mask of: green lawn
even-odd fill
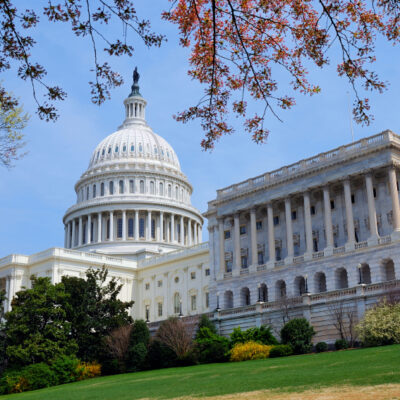
[[[298,391],[340,385],[375,385],[389,383],[400,383],[400,345],[384,347],[297,356],[283,358],[233,363],[215,364],[141,372],[98,378],[36,391],[7,396],[3,398],[40,400],[45,399],[70,400],[106,399],[119,400],[130,399],[169,399],[181,396],[209,396],[266,389],[273,389],[285,392]]]

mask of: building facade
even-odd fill
[[[288,317],[303,316],[310,320],[317,332],[316,340],[334,341],[338,334],[334,327],[332,310],[339,305],[358,321],[367,308],[400,287],[400,214],[398,172],[400,161],[400,136],[388,131],[312,157],[219,190],[216,198],[208,203],[208,210],[202,215],[191,204],[192,187],[180,167],[178,156],[166,140],[152,131],[145,120],[146,102],[141,95],[136,80],[124,104],[125,120],[117,131],[105,138],[94,150],[87,169],[75,185],[77,202],[67,210],[63,219],[65,230],[64,248],[53,248],[30,256],[12,255],[0,259],[0,288],[7,290],[6,310],[10,308],[10,301],[17,291],[29,286],[31,275],[48,276],[56,284],[64,275],[84,277],[88,268],[107,267],[111,276],[123,282],[122,300],[135,302],[131,310],[132,317],[148,320],[153,330],[168,316],[195,317],[206,312],[216,323],[222,334],[227,334],[236,326],[248,327],[263,324],[271,324],[277,332]],[[201,243],[203,216],[208,219],[209,243]]]

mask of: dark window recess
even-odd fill
[[[294,220],[298,219],[297,218],[297,212],[296,211],[292,211],[291,215],[291,219]]]
[[[314,252],[318,252],[318,241],[315,237],[313,240],[313,248]]]
[[[273,222],[275,226],[278,225],[279,225],[279,216],[275,216],[274,218],[273,216]]]
[[[246,234],[246,226],[240,226],[240,235],[242,235]]]
[[[330,202],[330,206],[332,210],[335,209],[335,204],[334,200],[331,200]]]
[[[310,210],[311,215],[315,215],[316,213],[316,211],[315,206],[312,206],[311,205]]]
[[[375,199],[377,197],[377,193],[376,188],[373,188],[373,193]]]
[[[230,239],[231,235],[230,231],[228,230],[226,231],[224,231],[224,238],[226,239]]]
[[[280,261],[281,259],[281,249],[280,247],[276,247],[275,249],[276,261]]]
[[[257,221],[256,224],[256,230],[262,230],[262,221]]]
[[[208,268],[206,269],[205,270],[205,276],[209,276],[210,274],[210,269]]]
[[[355,196],[353,193],[351,196],[351,203],[354,204],[355,202]]]
[[[359,241],[358,233],[356,229],[355,230],[354,232],[355,236],[355,240],[357,244]]]

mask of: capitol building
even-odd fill
[[[122,283],[121,300],[135,302],[130,312],[132,317],[145,319],[154,330],[160,322],[171,316],[192,319],[205,312],[215,322],[221,334],[229,334],[235,326],[248,327],[269,324],[277,331],[289,317],[306,317],[317,332],[315,340],[333,341],[339,336],[335,326],[335,310],[339,309],[359,320],[367,308],[400,289],[400,215],[398,172],[400,164],[400,137],[389,130],[343,146],[219,190],[203,215],[191,204],[192,186],[180,166],[178,156],[166,140],[152,131],[146,122],[146,100],[141,96],[137,74],[129,95],[124,102],[125,118],[120,127],[96,146],[90,158],[88,168],[75,184],[76,202],[65,213],[63,220],[65,235],[63,248],[53,248],[30,255],[13,254],[0,259],[0,286],[7,294],[6,311],[16,292],[29,285],[31,274],[50,277],[54,284],[64,275],[84,277],[87,269],[104,267]],[[208,220],[209,243],[201,243],[204,218]]]

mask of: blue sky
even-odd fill
[[[200,143],[203,133],[197,121],[184,126],[172,119],[173,114],[195,104],[202,95],[202,88],[187,76],[187,51],[179,46],[175,27],[159,19],[160,11],[169,4],[164,0],[150,6],[147,0],[138,0],[139,9],[143,15],[152,20],[154,29],[167,35],[168,41],[159,49],[147,49],[134,37],[135,51],[133,58],[113,59],[113,66],[125,77],[126,85],[113,91],[111,100],[99,108],[90,102],[90,90],[87,82],[91,80],[92,55],[89,41],[75,38],[67,26],[44,23],[33,33],[39,44],[33,53],[48,70],[48,82],[60,84],[68,93],[68,99],[59,105],[61,116],[56,123],[41,122],[36,115],[29,85],[14,76],[15,68],[1,78],[21,100],[31,119],[25,131],[29,154],[11,170],[0,169],[0,257],[13,253],[28,254],[41,251],[53,246],[62,246],[64,237],[62,219],[65,210],[75,202],[74,184],[87,167],[92,151],[103,138],[115,131],[123,119],[123,101],[129,92],[133,67],[137,65],[141,76],[141,93],[148,100],[147,121],[154,131],[164,137],[176,150],[183,170],[194,187],[192,202],[202,213],[207,209],[207,201],[215,198],[217,189],[344,144],[351,141],[348,88],[345,80],[337,77],[335,63],[323,71],[310,68],[312,78],[322,86],[322,93],[313,97],[297,97],[297,105],[293,110],[280,113],[284,123],[268,116],[271,135],[265,145],[255,145],[241,129],[239,121],[233,121],[238,130],[236,134],[222,139],[212,153],[201,151]],[[382,95],[374,94],[370,96],[375,119],[368,128],[353,124],[355,140],[389,129],[400,133],[400,114],[399,109],[400,77],[399,73],[400,57],[399,49],[379,40],[377,47],[376,69],[384,80],[390,83],[388,90]],[[110,34],[118,34],[123,31],[119,25],[109,29]],[[278,77],[284,86],[287,78],[283,75]],[[205,241],[208,229],[203,229]]]

